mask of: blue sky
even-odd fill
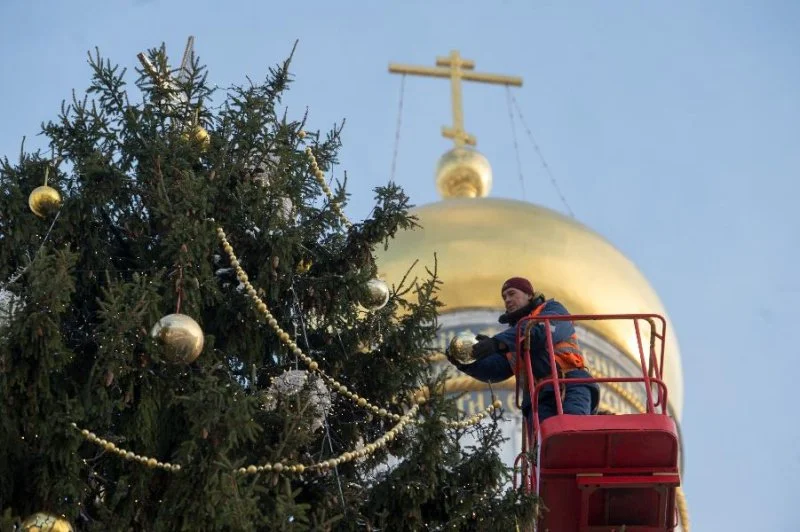
[[[296,4],[256,1],[209,2],[5,0],[0,8],[2,62],[0,153],[15,159],[23,134],[31,147],[41,122],[56,117],[61,100],[88,86],[87,52],[96,46],[113,61],[133,69],[137,52],[164,42],[177,60],[189,34],[196,35],[196,50],[218,85],[245,82],[245,76],[261,77],[300,40],[293,67],[297,79],[285,103],[296,118],[309,106],[312,127],[326,129],[345,118],[344,146],[335,176],[347,170],[353,199],[346,211],[351,218],[364,217],[371,205],[371,189],[389,180],[401,77],[386,73],[389,61],[428,65],[454,48],[476,62],[477,70],[522,76],[526,84],[513,93],[576,218],[606,237],[637,264],[663,299],[675,325],[683,354],[686,401],[683,423],[687,469],[684,482],[695,530],[797,530],[800,522],[794,503],[794,482],[800,473],[800,428],[793,374],[800,352],[793,334],[800,286],[794,265],[800,258],[800,215],[796,209],[800,171],[800,3],[790,1],[622,2],[488,1],[306,2]],[[438,200],[432,173],[437,158],[450,145],[438,132],[450,122],[449,86],[445,80],[407,77],[396,176],[417,205]],[[464,89],[466,127],[494,167],[493,197],[523,198],[503,87],[473,84]],[[526,200],[566,211],[523,131],[517,126]]]

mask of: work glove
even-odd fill
[[[473,359],[478,360],[497,352],[500,351],[500,342],[495,339],[484,335],[480,334],[476,336],[477,343],[473,345],[472,349]]]

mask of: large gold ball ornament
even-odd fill
[[[43,185],[36,188],[32,191],[29,197],[29,207],[34,214],[41,218],[45,218],[58,210],[61,204],[61,197],[59,192],[55,189],[47,185]]]
[[[185,314],[170,314],[160,319],[152,328],[151,335],[163,346],[165,355],[171,363],[189,364],[198,358],[204,346],[204,335],[202,329],[195,320]]]
[[[452,338],[449,345],[448,352],[450,357],[462,364],[468,364],[474,362],[472,350],[473,347],[477,342],[474,334],[462,331]]]
[[[24,532],[73,532],[73,528],[68,521],[60,517],[43,512],[38,512],[26,518],[21,525]]]
[[[388,284],[380,279],[374,278],[367,282],[366,289],[366,294],[361,302],[364,307],[370,311],[377,311],[384,307],[387,303],[390,296],[390,292]]]

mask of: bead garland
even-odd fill
[[[335,200],[331,190],[325,181],[325,175],[319,166],[315,156],[311,147],[307,147],[305,151],[306,154],[310,160],[311,167],[315,178],[327,197],[333,210],[341,219],[344,225],[349,229],[352,225],[351,223],[344,214],[339,204]],[[298,135],[302,139],[307,135],[304,131],[300,131]]]
[[[80,433],[87,441],[98,444],[106,450],[112,452],[129,461],[136,461],[150,468],[159,468],[168,471],[177,472],[181,470],[180,464],[173,464],[159,461],[154,458],[136,454],[132,452],[117,446],[112,442],[99,437],[95,434],[86,429],[80,429],[75,422],[69,424]]]
[[[345,452],[336,457],[309,465],[298,463],[288,463],[279,462],[257,465],[253,464],[235,469],[234,472],[240,475],[254,474],[263,472],[290,473],[300,474],[309,471],[319,470],[324,471],[343,463],[368,456],[383,448],[397,436],[413,419],[419,408],[419,404],[414,404],[399,420],[395,426],[375,441],[357,450]],[[72,427],[80,433],[87,441],[98,444],[106,450],[114,453],[127,460],[138,462],[150,468],[157,468],[172,472],[178,472],[182,469],[180,464],[159,461],[155,458],[136,454],[100,437],[86,429],[80,429],[76,423],[71,423]]]

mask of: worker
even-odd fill
[[[524,330],[528,324],[536,323],[530,330],[530,350],[533,375],[537,382],[552,376],[547,347],[546,335],[543,322],[531,322],[528,318],[565,315],[570,314],[563,305],[554,299],[546,299],[543,294],[535,292],[530,281],[520,277],[512,277],[502,284],[501,293],[506,312],[499,317],[499,322],[510,326],[492,337],[478,335],[472,349],[474,362],[464,365],[446,352],[448,360],[461,371],[474,378],[488,383],[505,381],[516,372],[516,351],[517,323]],[[564,414],[587,415],[596,413],[599,400],[599,386],[595,383],[568,383],[569,378],[591,378],[591,374],[586,370],[572,321],[552,321],[551,325],[552,339],[559,378],[562,385],[562,406]],[[556,398],[551,384],[542,387],[539,393],[537,411],[540,422],[557,414]],[[522,410],[532,427],[531,401],[527,386],[523,386],[524,390]],[[524,382],[524,375],[516,375],[518,382]],[[525,366],[520,365],[522,373]]]

